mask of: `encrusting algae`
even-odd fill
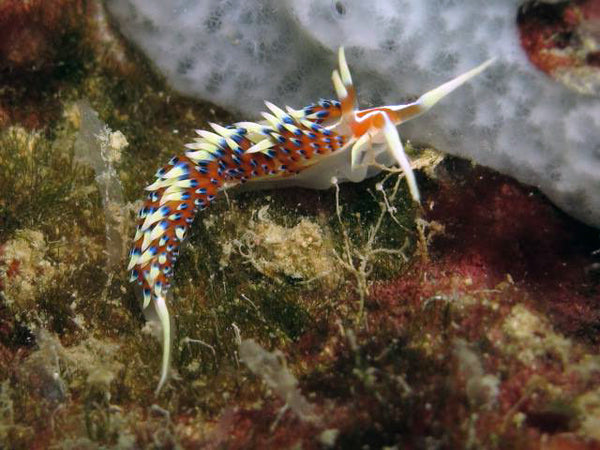
[[[258,211],[255,218],[243,225],[244,229],[240,238],[224,245],[223,249],[224,257],[229,258],[234,249],[250,264],[258,271],[276,282],[283,283],[287,279],[300,283],[308,284],[317,280],[331,288],[335,286],[340,280],[337,262],[334,257],[334,249],[331,237],[326,235],[322,227],[317,223],[303,216],[298,223],[292,227],[286,227],[275,223],[268,213],[269,204]],[[222,265],[226,264],[224,259]]]

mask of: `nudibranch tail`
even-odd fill
[[[164,385],[167,379],[171,356],[171,340],[170,319],[168,309],[166,305],[165,298],[161,296],[156,298],[156,302],[155,304],[156,310],[162,329],[163,355],[161,366],[161,374],[159,382],[155,391],[156,396],[158,394]]]
[[[338,170],[334,164],[348,164],[352,170],[350,178],[357,181],[364,178],[368,172],[365,168],[383,152],[388,152],[404,171],[412,198],[419,203],[420,197],[416,180],[396,127],[403,122],[423,113],[445,96],[490,65],[489,61],[421,96],[417,101],[407,105],[395,105],[359,110],[356,105],[356,94],[343,49],[339,48],[339,68],[333,71],[332,78],[339,100],[323,100],[299,110],[288,107],[284,109],[265,101],[268,111],[262,114],[264,122],[239,122],[227,127],[210,123],[212,131],[196,130],[199,137],[184,146],[188,149],[184,156],[173,157],[167,165],[157,171],[155,181],[145,189],[150,192],[140,211],[128,268],[131,272],[131,279],[141,286],[144,309],[152,303],[162,326],[163,349],[160,380],[156,390],[157,394],[165,384],[169,370],[171,331],[166,299],[178,254],[198,211],[205,209],[216,197],[220,190],[249,181],[267,181],[296,176],[305,170],[312,175],[321,167]],[[360,159],[364,152],[370,152],[370,158]],[[347,151],[351,152],[348,158],[344,159]],[[318,164],[327,158],[328,163]]]
[[[128,269],[131,270],[131,280],[136,281],[141,285],[143,300],[143,309],[147,308],[152,301],[162,327],[163,353],[160,381],[157,390],[157,394],[167,379],[170,356],[170,340],[171,336],[169,316],[165,301],[170,285],[174,264],[179,253],[180,246],[186,235],[197,211],[205,209],[214,198],[223,182],[218,176],[218,172],[214,162],[207,160],[200,164],[188,156],[173,157],[166,166],[158,170],[156,181],[146,188],[149,193],[144,205],[138,215],[138,223]]]

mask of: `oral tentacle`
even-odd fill
[[[388,116],[385,116],[384,135],[388,148],[402,169],[405,176],[412,197],[415,202],[420,203],[420,195],[416,179],[409,160],[405,152],[397,129]]]

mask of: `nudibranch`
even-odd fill
[[[239,122],[227,127],[211,123],[212,131],[195,130],[199,136],[186,146],[185,155],[174,157],[156,173],[156,180],[145,189],[150,193],[140,211],[128,268],[132,280],[141,286],[144,310],[152,303],[162,326],[163,350],[160,379],[156,392],[160,391],[167,378],[169,368],[171,335],[169,314],[166,301],[175,262],[190,227],[198,211],[204,210],[216,197],[219,191],[247,182],[287,180],[292,184],[324,187],[322,179],[331,180],[343,166],[347,170],[346,180],[359,181],[373,173],[372,164],[399,165],[405,174],[410,193],[415,202],[420,202],[418,186],[397,130],[397,126],[425,112],[445,96],[490,65],[491,60],[426,93],[412,103],[377,107],[358,110],[355,91],[343,48],[339,48],[339,68],[332,72],[332,81],[339,100],[322,100],[298,110],[288,107],[284,110],[266,101],[269,112],[262,112],[264,120],[259,122]]]

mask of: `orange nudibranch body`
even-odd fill
[[[166,379],[169,361],[169,343],[170,339],[169,318],[165,300],[173,273],[173,267],[179,254],[179,250],[198,211],[205,209],[216,197],[218,193],[225,185],[229,186],[254,180],[264,180],[294,176],[331,154],[343,148],[347,141],[346,137],[338,134],[321,125],[327,118],[339,116],[340,104],[333,100],[321,100],[320,102],[289,114],[270,104],[273,114],[265,113],[266,123],[240,122],[228,127],[211,124],[214,132],[198,130],[199,138],[187,145],[188,150],[184,156],[173,157],[166,166],[158,170],[156,181],[145,189],[150,192],[138,216],[138,223],[130,256],[131,281],[137,281],[141,287],[144,309],[152,302],[162,324],[164,352],[160,388]]]
[[[169,316],[165,301],[179,250],[198,211],[205,209],[223,188],[249,181],[281,179],[293,177],[310,168],[318,168],[321,161],[349,150],[351,170],[363,165],[359,157],[361,153],[387,151],[403,169],[413,200],[420,201],[419,192],[409,161],[404,152],[396,126],[423,113],[449,93],[469,79],[484,70],[492,61],[487,62],[423,95],[415,102],[405,105],[392,105],[360,110],[356,108],[356,94],[342,47],[339,52],[339,70],[333,70],[332,78],[339,100],[323,100],[299,110],[286,107],[285,111],[266,101],[269,112],[263,112],[264,122],[239,122],[227,127],[210,124],[213,131],[197,130],[199,137],[187,145],[185,156],[174,157],[156,173],[156,180],[146,188],[149,194],[138,216],[138,222],[130,256],[129,268],[132,281],[137,281],[142,290],[144,308],[152,303],[161,322],[163,333],[163,355],[160,381],[157,392],[166,381],[170,356],[170,339]]]

